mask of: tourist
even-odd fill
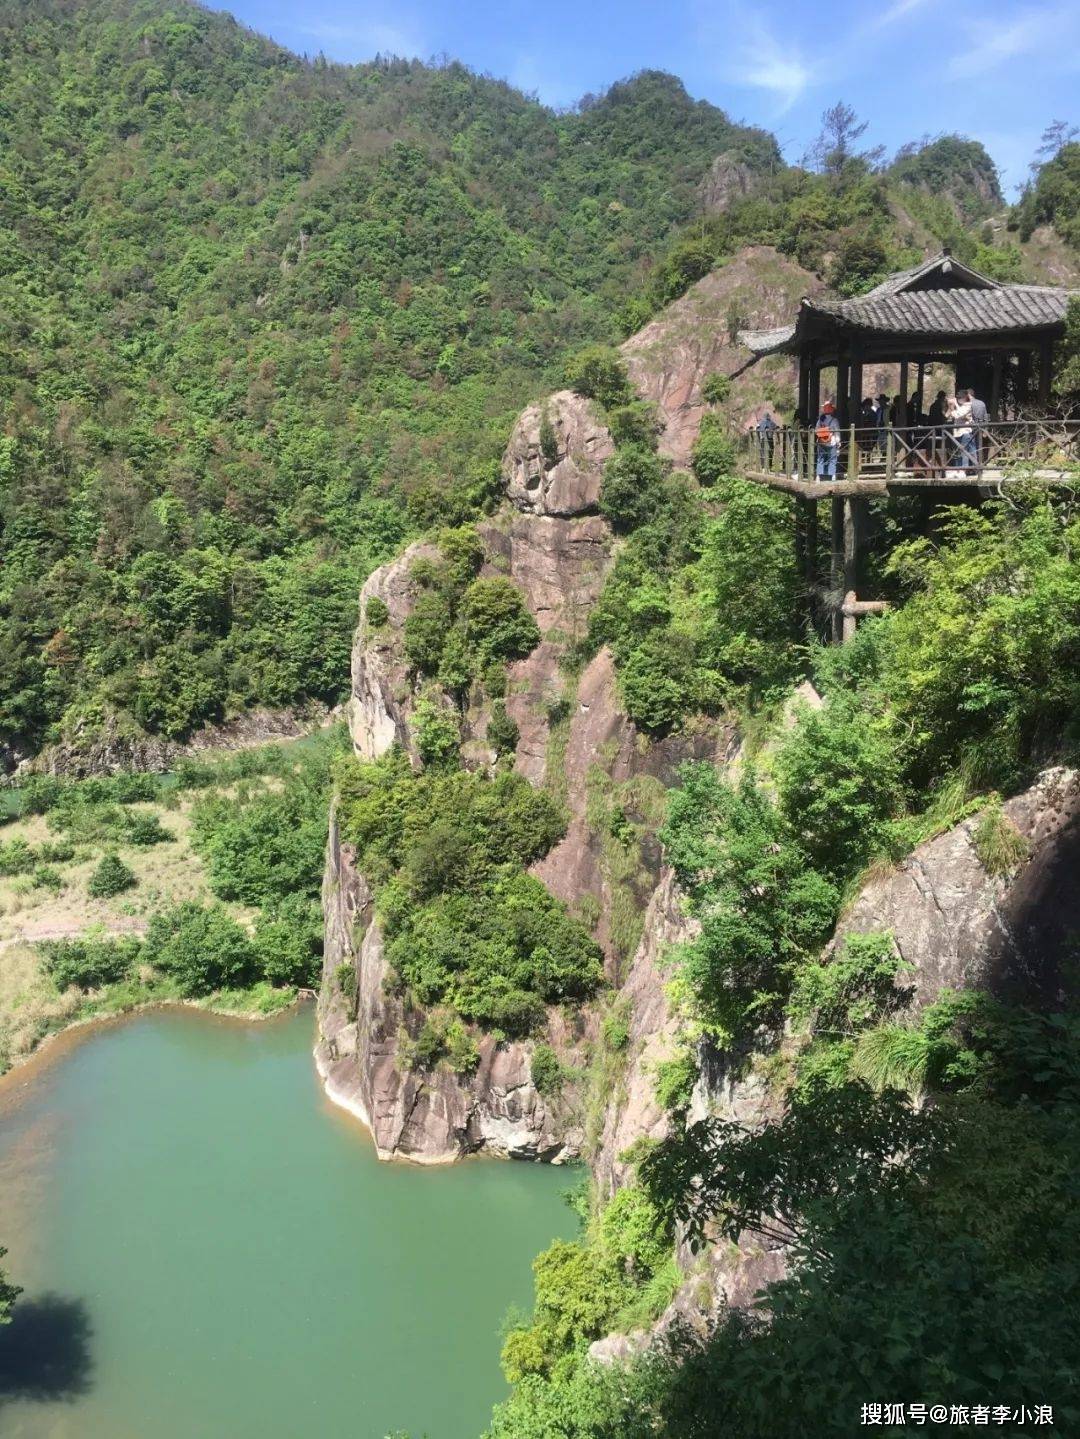
[[[840,445],[840,427],[836,415],[834,402],[826,400],[822,405],[815,429],[815,438],[817,443],[816,466],[817,479],[836,478],[837,468]]]
[[[985,441],[984,430],[989,418],[987,406],[981,398],[977,397],[973,389],[968,388],[967,393],[967,398],[970,404],[973,430],[973,443],[972,448],[976,459],[977,467],[981,470],[984,466],[986,457],[984,449]]]
[[[876,441],[878,426],[878,414],[875,402],[872,397],[862,399],[857,423],[858,429],[858,442],[861,453],[865,457],[869,455]]]
[[[889,416],[889,397],[884,393],[880,393],[877,398],[876,406],[877,414],[877,441],[880,452],[884,455],[887,447],[887,432],[890,421]]]
[[[931,468],[934,473],[944,473],[948,450],[946,438],[947,398],[945,390],[938,390],[926,417],[929,428],[928,436],[931,461]]]
[[[769,471],[772,465],[774,445],[774,438],[780,427],[767,408],[755,427],[759,445],[760,459],[763,470]]]
[[[953,462],[963,473],[977,464],[974,446],[974,429],[972,423],[972,407],[966,391],[960,390],[948,402],[947,417],[954,446]]]

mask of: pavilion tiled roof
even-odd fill
[[[928,336],[962,336],[1048,328],[1062,325],[1070,298],[1080,291],[1043,286],[1000,282],[978,273],[943,254],[919,266],[892,276],[865,294],[851,299],[820,297],[803,299],[797,322],[770,330],[742,332],[741,341],[759,356],[793,350],[801,329],[815,316],[822,316],[845,328],[863,332]],[[936,289],[927,287],[926,281],[938,281]]]

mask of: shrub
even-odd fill
[[[156,969],[177,980],[182,992],[188,995],[206,994],[222,988],[243,988],[254,982],[258,974],[257,952],[245,929],[233,919],[221,905],[203,906],[187,901],[152,916],[145,941],[145,959]]]
[[[702,486],[711,488],[736,474],[737,467],[736,444],[715,415],[706,415],[703,421],[691,451],[691,467],[695,477]]]
[[[815,1033],[849,1036],[874,1024],[903,1005],[911,992],[897,985],[897,978],[907,972],[889,933],[849,934],[836,953],[825,962],[815,958],[798,968],[788,1008],[789,1014],[796,1024],[806,1025]]]
[[[657,1101],[664,1110],[672,1114],[684,1112],[689,1108],[699,1072],[696,1059],[690,1051],[685,1051],[670,1059],[656,1062],[654,1090]]]
[[[606,346],[592,345],[572,356],[567,365],[566,380],[569,387],[586,398],[595,399],[602,405],[609,408],[627,403],[633,397],[625,364],[617,351]]]
[[[1015,871],[1028,857],[1030,846],[1009,818],[1004,814],[999,796],[995,798],[985,809],[973,827],[972,843],[983,867],[991,877],[1005,876]]]
[[[357,978],[355,966],[351,961],[344,961],[339,964],[334,972],[337,985],[342,994],[350,1004],[355,1001],[357,992]]]
[[[386,625],[389,619],[389,610],[385,602],[377,596],[370,596],[366,602],[365,615],[368,625],[373,629],[379,629]]]
[[[259,971],[272,985],[314,987],[318,982],[322,944],[321,915],[317,903],[302,896],[289,896],[260,914],[255,921],[253,941]]]
[[[94,989],[129,978],[138,963],[142,948],[140,941],[134,938],[110,938],[81,937],[73,939],[44,942],[41,947],[47,972],[61,991],[73,986],[85,990]]]
[[[444,769],[457,766],[461,736],[460,723],[456,714],[426,695],[420,699],[415,706],[410,722],[420,757],[425,766],[434,769]]]
[[[814,866],[837,879],[852,876],[886,845],[889,821],[901,804],[902,792],[896,748],[891,732],[873,713],[859,707],[850,694],[837,694],[818,710],[803,706],[776,759],[780,806]]]
[[[520,738],[519,726],[507,712],[505,702],[497,699],[493,704],[487,728],[487,741],[498,756],[513,755]]]
[[[343,763],[340,773],[342,837],[357,847],[359,865],[372,884],[387,938],[387,957],[409,1002],[430,1011],[437,1006],[500,1034],[528,1034],[543,1018],[546,1004],[580,1000],[593,992],[602,976],[599,951],[585,929],[524,869],[550,849],[565,829],[565,815],[554,798],[508,770],[489,779],[483,772],[425,770],[414,775],[399,751],[371,764]]]
[[[661,836],[677,876],[688,893],[690,912],[701,917],[701,935],[678,949],[681,975],[690,988],[703,1023],[723,1039],[738,1036],[754,1025],[777,1020],[794,964],[817,951],[835,921],[840,896],[833,882],[812,868],[805,853],[787,830],[782,815],[759,786],[753,771],[747,770],[736,788],[723,780],[711,766],[691,764],[681,770],[682,787],[671,794],[667,824]]]
[[[723,404],[729,399],[731,391],[731,381],[730,377],[722,373],[714,371],[709,373],[704,379],[701,386],[701,395],[706,404],[713,405]]]
[[[134,873],[114,852],[103,856],[88,882],[87,891],[92,898],[111,898],[132,888],[138,883]]]
[[[659,434],[663,431],[664,425],[653,405],[643,401],[636,401],[610,410],[607,417],[609,430],[616,446],[635,445],[655,450]]]
[[[404,652],[412,668],[420,674],[433,675],[438,671],[445,643],[453,622],[453,616],[450,603],[445,594],[438,592],[425,592],[417,597],[403,625],[403,642]]]
[[[174,840],[173,834],[162,825],[157,815],[149,812],[129,812],[126,816],[125,840],[129,843],[141,846],[149,846]]]
[[[600,511],[618,533],[632,531],[657,516],[664,504],[664,485],[670,466],[644,446],[638,444],[621,447],[605,464],[599,504]]]
[[[466,589],[461,601],[460,614],[467,646],[481,669],[496,661],[508,662],[525,657],[534,649],[540,637],[536,622],[526,607],[521,591],[509,580],[501,576],[476,579]]]
[[[554,1097],[561,1091],[564,1080],[563,1067],[551,1046],[546,1044],[538,1044],[534,1047],[530,1060],[530,1071],[533,1084],[539,1093],[546,1097]]]
[[[548,408],[545,404],[542,410],[539,428],[539,443],[541,454],[547,467],[551,468],[558,462],[559,452],[557,435],[552,424]]]

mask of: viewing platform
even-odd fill
[[[740,474],[751,481],[813,501],[846,496],[876,496],[960,489],[990,495],[1010,485],[1031,482],[1052,484],[1080,482],[1080,422],[1045,419],[987,423],[977,429],[977,462],[964,464],[948,427],[915,426],[868,430],[851,427],[842,435],[835,479],[815,476],[817,445],[812,428],[784,427],[767,436],[753,431],[741,437]]]
[[[861,616],[885,610],[886,602],[857,597],[872,499],[919,494],[925,502],[923,522],[928,530],[935,505],[975,502],[1024,484],[1068,485],[1080,481],[1080,419],[1054,417],[1054,366],[1070,303],[1080,299],[1080,290],[1002,282],[975,270],[945,252],[886,279],[861,296],[806,296],[791,323],[767,331],[743,332],[740,337],[755,361],[774,354],[798,358],[798,388],[792,427],[745,433],[739,470],[748,480],[795,496],[795,552],[812,612],[826,618],[834,641],[850,639]],[[944,368],[952,370],[951,387],[980,400],[979,416],[955,427],[947,420]],[[817,426],[828,398],[827,424],[837,432],[839,447],[819,478]],[[822,575],[818,504],[830,500],[829,573]],[[938,387],[929,405],[928,388]]]

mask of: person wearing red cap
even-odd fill
[[[822,405],[815,429],[815,438],[817,443],[816,460],[816,475],[818,479],[836,478],[837,468],[840,445],[840,427],[836,416],[834,403],[827,399]]]

